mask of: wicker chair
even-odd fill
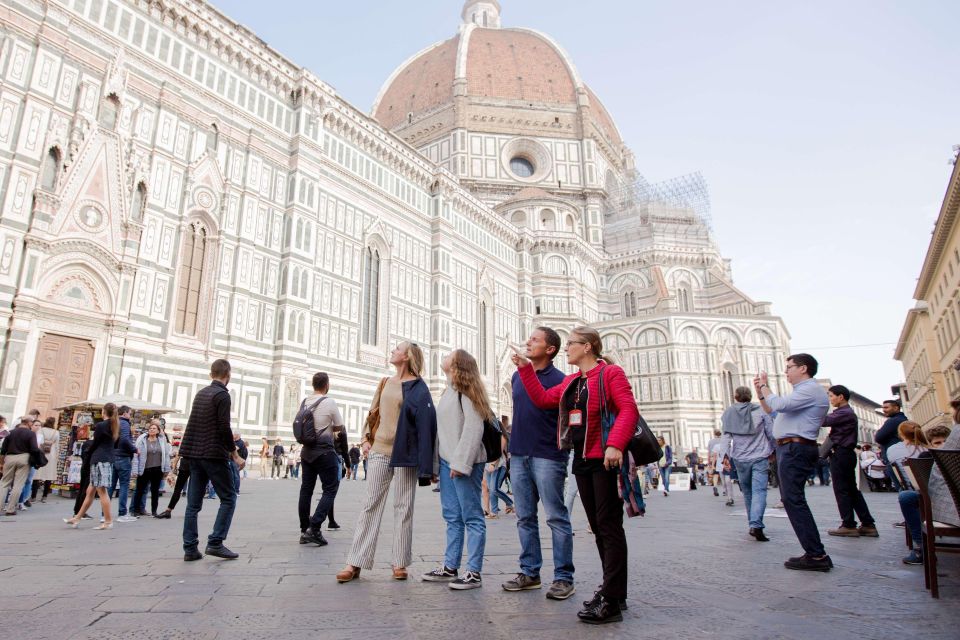
[[[935,460],[931,458],[919,458],[906,461],[914,477],[920,497],[922,523],[921,527],[923,539],[923,558],[925,577],[925,586],[930,591],[933,598],[939,598],[939,588],[937,572],[937,551],[957,551],[956,545],[937,544],[936,539],[940,537],[960,537],[960,527],[933,522],[929,494],[929,481]]]

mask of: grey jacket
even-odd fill
[[[483,427],[483,419],[469,398],[458,393],[452,386],[447,386],[437,406],[438,439],[437,454],[434,466],[434,473],[439,474],[439,458],[443,458],[453,470],[466,475],[471,474],[474,464],[486,462],[486,454],[482,443]]]

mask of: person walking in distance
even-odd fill
[[[657,439],[663,453],[658,463],[659,473],[660,471],[661,488],[665,497],[669,497],[670,489],[670,475],[673,462],[673,451],[671,446],[666,443],[663,436],[658,436]],[[691,471],[692,475],[696,471]]]
[[[271,479],[275,478],[281,479],[284,466],[284,461],[285,449],[282,443],[282,439],[278,437],[275,441],[272,451],[272,460]]]
[[[805,498],[805,483],[816,463],[818,455],[817,437],[829,406],[827,394],[814,379],[818,369],[818,363],[812,355],[801,353],[787,357],[785,373],[787,380],[793,387],[792,393],[781,396],[770,390],[767,372],[763,372],[753,381],[763,410],[774,415],[774,434],[777,446],[776,451],[782,501],[792,526],[805,553],[801,556],[789,558],[784,564],[787,569],[826,572],[832,568],[833,563],[825,551],[814,518]]]
[[[737,471],[748,517],[749,535],[761,542],[770,541],[764,532],[765,526],[763,520],[766,504],[768,482],[769,458],[774,449],[773,420],[759,405],[751,402],[753,393],[749,387],[738,387],[734,393],[735,402],[724,411],[721,420],[722,426],[721,451],[729,452]]]
[[[502,588],[510,593],[541,588],[541,571],[543,564],[539,526],[538,503],[542,503],[551,535],[553,568],[553,580],[545,597],[555,600],[565,600],[574,594],[573,534],[569,511],[564,499],[564,489],[570,452],[559,447],[557,441],[558,409],[556,405],[548,409],[539,408],[529,396],[518,372],[512,375],[513,419],[509,444],[513,495],[517,518],[517,527],[520,544],[519,570],[516,577],[503,583]],[[561,348],[561,338],[553,329],[543,326],[535,329],[526,341],[524,355],[529,360],[542,387],[548,390],[564,382],[565,375],[552,364]],[[569,481],[574,487],[576,483],[571,474]]]
[[[386,500],[391,484],[395,484],[394,505],[393,579],[407,580],[407,568],[412,560],[413,513],[416,485],[429,486],[433,475],[434,449],[437,431],[436,414],[429,390],[421,375],[424,363],[423,352],[415,342],[401,342],[391,351],[390,362],[396,371],[392,377],[382,379],[374,398],[364,430],[364,437],[371,445],[369,459],[368,494],[357,524],[346,567],[335,576],[340,584],[359,578],[361,569],[372,569],[376,545]]]
[[[338,480],[342,481],[345,475],[344,471],[345,467],[344,461],[348,459],[349,450],[346,429],[336,432],[334,439],[334,449],[337,455],[338,461]],[[327,530],[338,530],[341,528],[335,518],[335,504],[331,504],[327,517]]]
[[[563,383],[545,390],[529,360],[516,349],[513,358],[524,386],[534,404],[543,409],[559,408],[558,439],[560,446],[574,451],[573,472],[577,480],[581,502],[595,537],[603,569],[603,584],[578,614],[579,620],[591,624],[603,624],[622,620],[622,604],[626,598],[628,577],[627,546],[623,525],[623,504],[619,491],[619,466],[624,463],[623,452],[635,431],[640,416],[629,382],[622,368],[602,361],[602,343],[599,333],[591,327],[576,327],[571,333],[566,346],[568,362],[581,370],[566,377]],[[603,407],[616,419],[606,434],[607,425],[602,425]]]
[[[840,526],[827,532],[830,536],[851,537],[878,537],[879,533],[865,500],[856,483],[856,477],[858,466],[855,450],[858,434],[858,418],[849,403],[850,393],[849,389],[842,385],[833,385],[828,391],[828,399],[834,410],[823,419],[823,426],[830,428],[829,437],[832,444],[830,459],[831,475],[833,479],[833,488],[841,520]],[[856,518],[859,518],[860,524],[858,529]]]
[[[481,488],[486,458],[486,451],[482,441],[485,420],[495,419],[487,398],[487,392],[476,361],[468,352],[457,349],[443,358],[441,368],[446,375],[448,383],[437,407],[438,437],[436,449],[435,480],[439,483],[442,513],[446,526],[446,547],[443,565],[423,575],[423,581],[447,582],[452,590],[465,590],[482,587],[481,576],[486,537],[486,528],[481,501]],[[459,574],[466,534],[467,555],[466,572]]]
[[[38,469],[35,476],[32,499],[36,498],[37,491],[42,487],[41,503],[46,503],[47,499],[51,492],[53,484],[57,482],[57,462],[59,458],[59,445],[60,435],[56,428],[56,418],[48,417],[43,423],[40,433],[42,438],[41,448],[48,460],[48,464]]]
[[[233,434],[234,443],[239,457],[243,460],[245,465],[249,456],[249,452],[247,444],[242,438],[240,431],[234,431]],[[241,478],[241,471],[231,459],[230,462],[231,466],[231,470],[234,476],[237,494],[239,494]]]
[[[272,454],[271,446],[267,438],[263,436],[259,456],[259,479],[267,479],[271,464]]]
[[[238,554],[228,549],[224,544],[229,532],[236,503],[236,488],[229,463],[231,459],[240,471],[245,463],[237,452],[230,423],[231,397],[227,389],[231,376],[231,366],[227,360],[219,359],[212,363],[210,372],[211,384],[198,392],[194,399],[179,451],[181,457],[189,461],[191,478],[189,484],[183,531],[184,561],[196,561],[203,557],[198,548],[198,515],[202,508],[206,484],[211,481],[220,503],[212,532],[208,537],[204,554],[226,559],[236,559]]]
[[[694,448],[684,457],[690,473],[690,490],[697,490],[698,474],[701,461],[699,454],[696,447],[692,447]]]
[[[94,529],[101,530],[111,529],[113,525],[108,491],[112,484],[114,468],[115,444],[121,436],[117,405],[108,402],[103,408],[102,413],[104,419],[95,425],[91,444],[91,468],[90,481],[85,499],[78,513],[72,518],[63,520],[72,528],[77,528],[78,524],[92,504],[95,496],[99,497],[105,521]]]
[[[358,445],[354,444],[349,450],[348,453],[351,471],[350,475],[350,479],[354,481],[358,480],[358,471],[361,455],[361,451]]]
[[[24,487],[29,474],[30,462],[30,456],[40,451],[36,436],[32,429],[33,418],[25,415],[20,422],[4,439],[0,449],[0,472],[2,476],[0,483],[0,506],[6,516],[16,516],[18,501]]]
[[[120,437],[114,442],[115,451],[113,460],[114,470],[112,477],[112,485],[108,493],[110,497],[119,490],[117,517],[117,522],[126,523],[136,522],[136,517],[128,512],[129,487],[132,474],[133,457],[138,453],[132,436],[131,425],[132,410],[129,406],[123,405],[119,407],[119,419]]]
[[[167,508],[162,512],[155,516],[159,519],[170,519],[173,511],[181,498],[189,480],[190,474],[190,470],[189,461],[181,457],[178,450],[171,460],[170,465],[170,472],[167,478],[167,483],[172,486],[170,499]]]
[[[339,460],[335,447],[336,434],[344,431],[344,423],[335,400],[329,396],[329,374],[320,371],[312,377],[313,394],[303,399],[297,418],[302,421],[303,428],[314,428],[315,444],[304,443],[301,453],[301,484],[298,507],[301,534],[299,543],[323,546],[328,543],[321,533],[321,526],[332,509],[340,486]],[[314,513],[310,517],[310,508],[313,494],[318,478],[321,484],[322,493]]]

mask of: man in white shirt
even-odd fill
[[[322,546],[328,544],[321,532],[321,526],[332,509],[340,484],[339,474],[340,462],[335,450],[336,434],[343,429],[343,421],[335,400],[328,396],[329,386],[329,374],[320,372],[313,375],[312,384],[314,393],[305,398],[299,410],[311,410],[313,419],[313,426],[316,436],[316,444],[304,444],[301,450],[301,485],[298,509],[301,531],[300,544],[312,543]],[[313,515],[309,515],[313,492],[319,477],[323,492]]]

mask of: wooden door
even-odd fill
[[[35,408],[41,411],[41,419],[58,414],[54,408],[86,399],[89,389],[94,350],[92,343],[87,340],[45,333],[41,338],[34,368],[27,411]]]

